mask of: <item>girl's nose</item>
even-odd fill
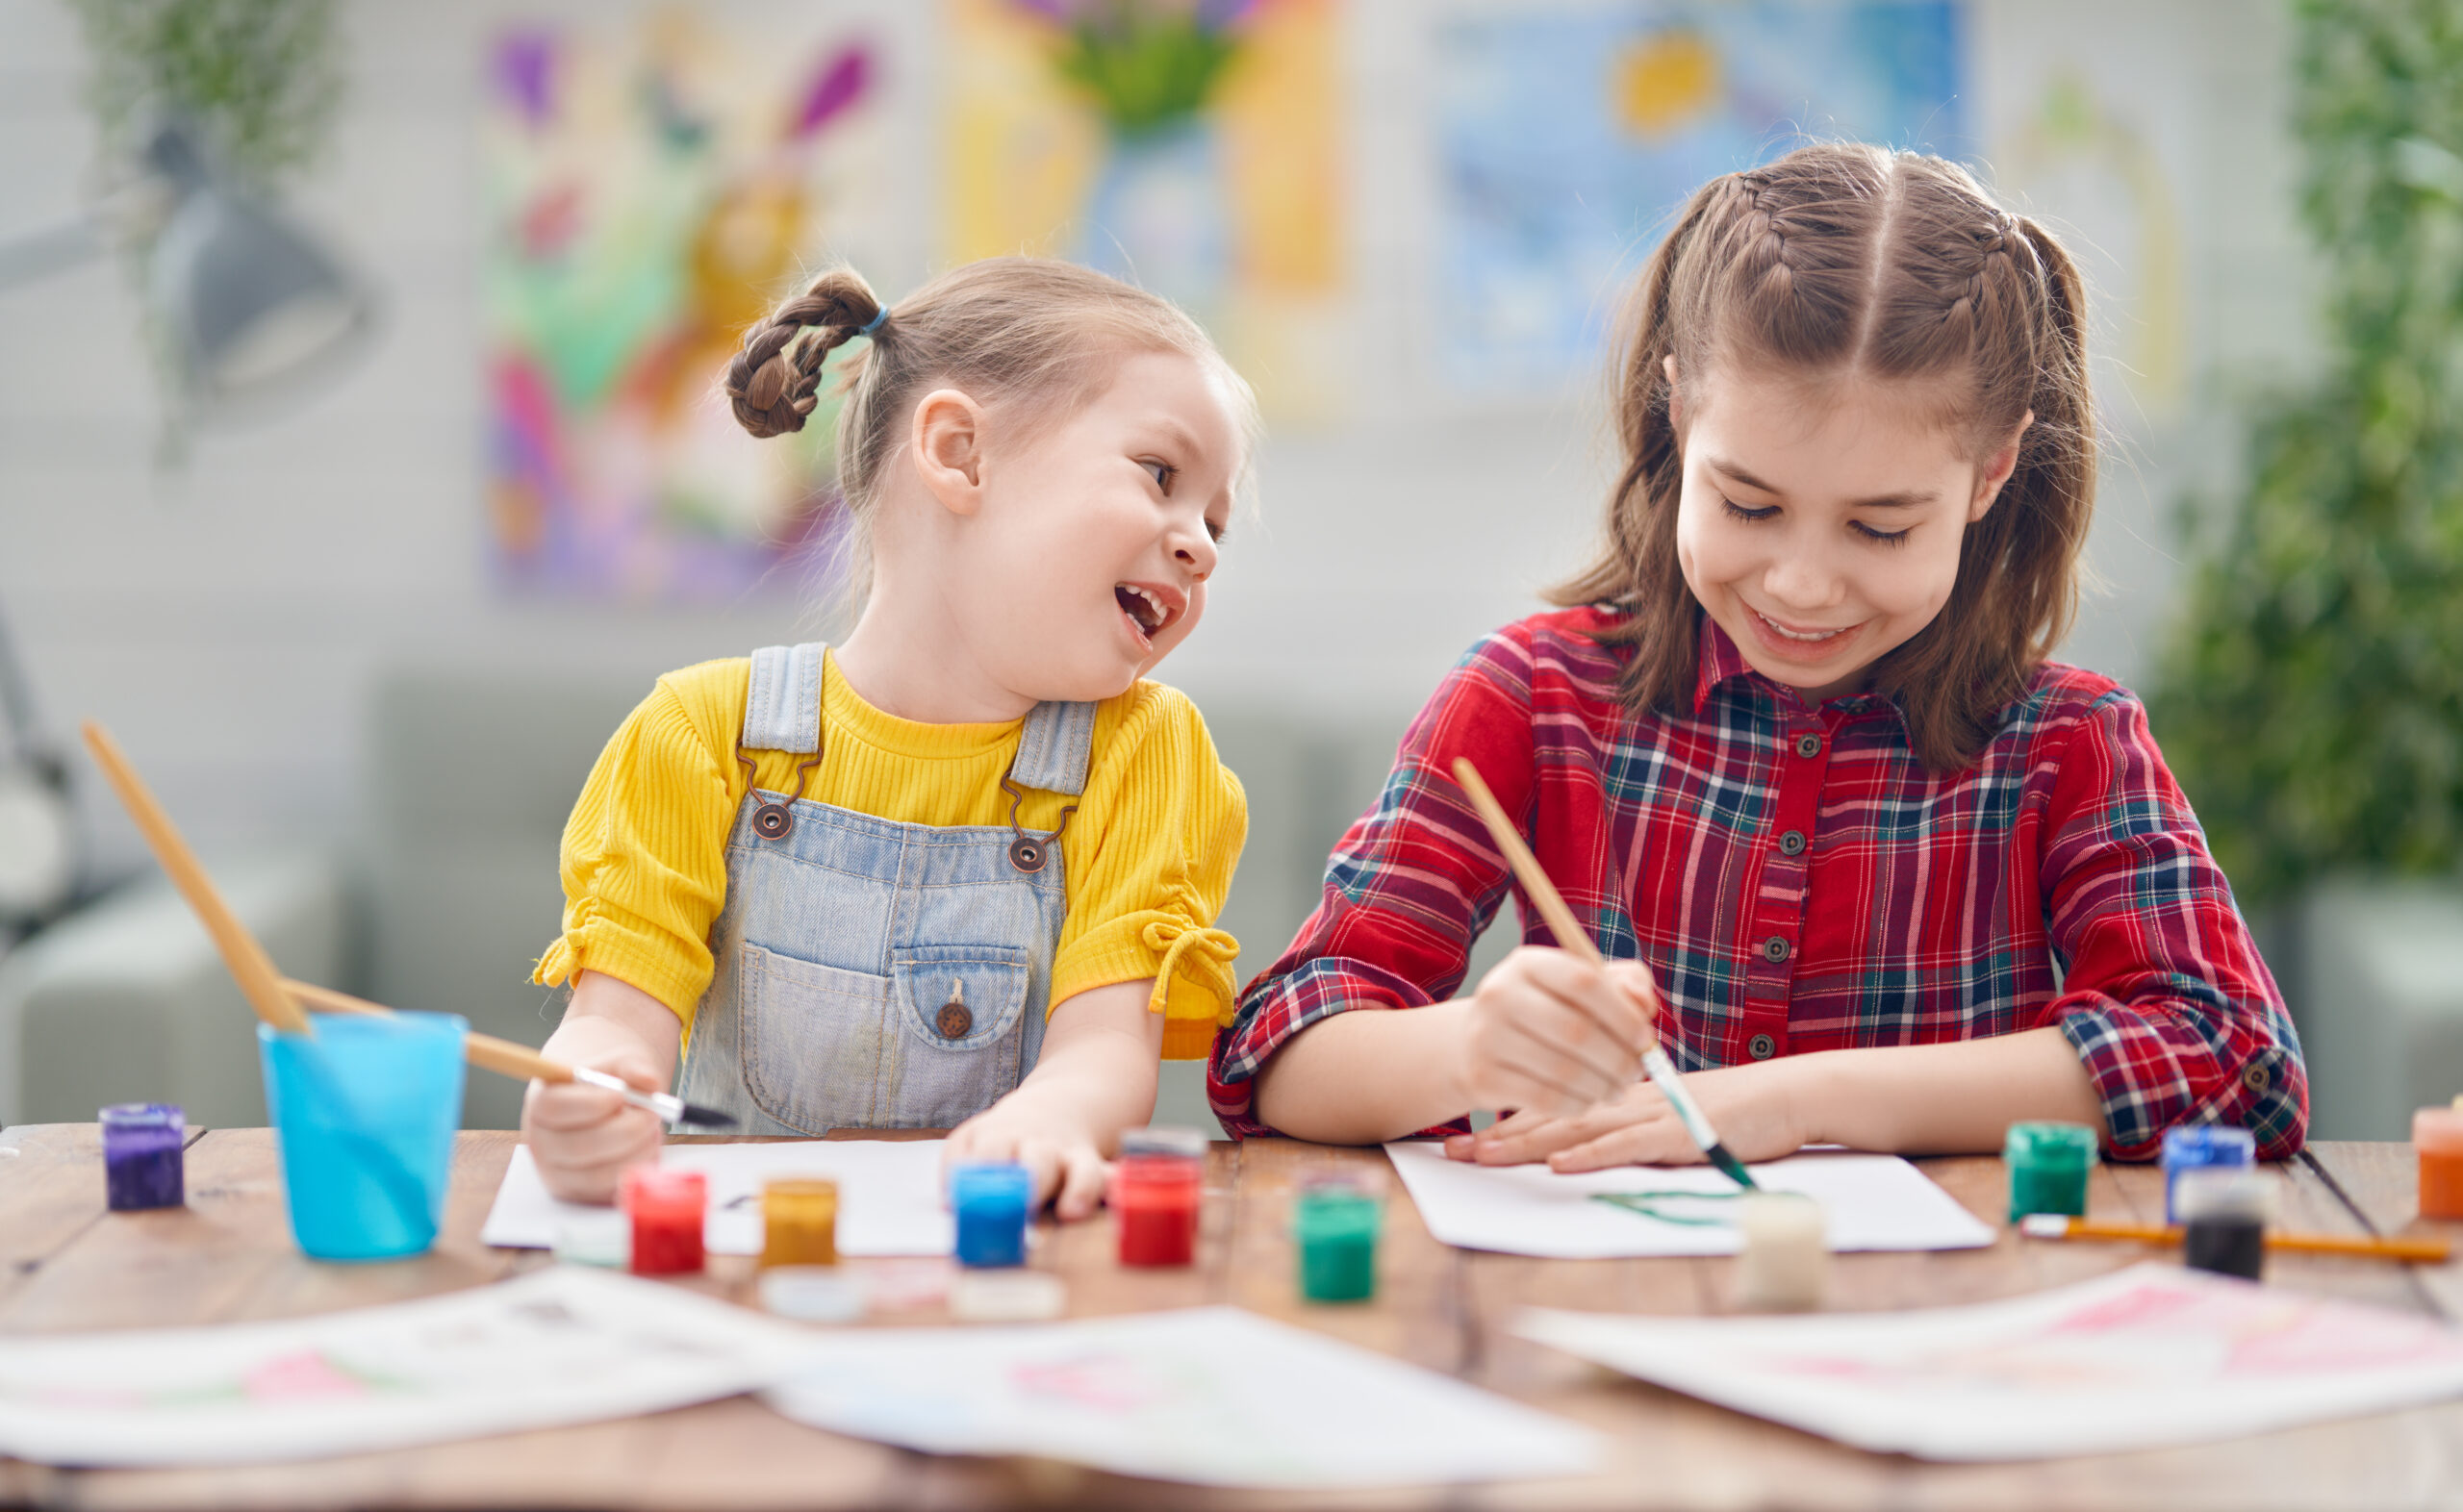
[[[1202,526],[1194,532],[1175,531],[1172,542],[1174,558],[1199,582],[1205,582],[1218,564],[1218,548]]]
[[[1827,610],[1843,600],[1843,580],[1817,552],[1792,552],[1780,555],[1771,564],[1765,578],[1765,590],[1777,605],[1805,612]]]

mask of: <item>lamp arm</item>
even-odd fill
[[[102,255],[107,245],[101,225],[93,215],[81,215],[60,225],[0,242],[0,291],[73,267]]]

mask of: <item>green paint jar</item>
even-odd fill
[[[2014,1223],[2028,1214],[2085,1215],[2089,1175],[2097,1161],[2097,1135],[2087,1125],[2056,1121],[2015,1122],[2008,1129],[2003,1156],[2009,1176],[2009,1218]]]
[[[1359,1183],[1347,1179],[1314,1181],[1301,1189],[1293,1209],[1293,1231],[1298,1255],[1300,1290],[1304,1298],[1313,1302],[1367,1301],[1374,1296],[1376,1284],[1376,1246],[1383,1214],[1377,1197]]]

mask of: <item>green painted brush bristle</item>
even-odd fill
[[[1710,1162],[1743,1188],[1758,1191],[1758,1186],[1742,1164],[1721,1143],[1712,1145],[1705,1152]]]

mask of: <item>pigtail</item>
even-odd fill
[[[823,366],[829,352],[866,330],[882,309],[868,284],[851,269],[836,268],[819,275],[801,295],[788,301],[746,333],[742,349],[731,362],[724,385],[737,420],[754,437],[765,438],[800,431],[815,407]],[[873,332],[876,340],[884,326]]]

